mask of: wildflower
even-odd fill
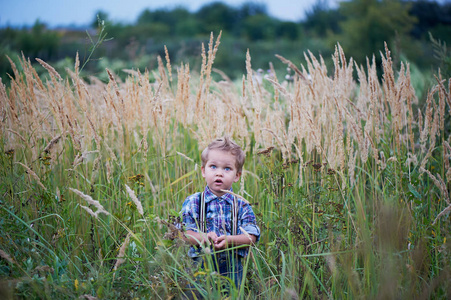
[[[144,186],[144,182],[143,184],[142,180],[144,177],[144,175],[140,174],[139,174],[132,176],[128,177],[129,181],[135,182],[135,183],[139,185]]]
[[[321,170],[322,164],[320,163],[316,163],[311,165],[313,166],[315,172],[319,172]]]
[[[42,161],[44,165],[50,165],[50,162],[49,162],[51,159],[52,158],[48,155],[43,156],[39,157],[40,161]]]
[[[14,155],[15,151],[14,149],[10,149],[10,150],[5,151],[5,154],[10,158]]]

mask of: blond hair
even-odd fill
[[[237,172],[241,172],[245,161],[245,154],[241,147],[236,144],[231,138],[226,136],[221,138],[216,139],[209,144],[201,153],[202,167],[205,167],[208,159],[208,155],[210,150],[219,150],[228,152],[235,156],[236,160],[235,165],[237,169]]]

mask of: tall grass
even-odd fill
[[[288,82],[273,75],[260,80],[251,63],[251,54],[247,53],[246,70],[241,82],[213,81],[211,74],[220,39],[211,37],[207,49],[202,45],[202,68],[192,71],[189,65],[171,66],[169,56],[158,58],[158,69],[143,72],[128,69],[129,77],[123,82],[107,68],[109,80],[106,84],[94,77],[86,79],[80,76],[78,59],[65,78],[44,61],[39,61],[49,74],[42,80],[24,56],[16,67],[9,86],[0,85],[0,196],[0,295],[11,298],[183,298],[191,295],[218,298],[225,297],[221,277],[208,268],[201,269],[186,258],[187,247],[180,238],[178,213],[185,197],[203,188],[205,184],[200,174],[200,151],[213,137],[231,135],[246,151],[247,159],[241,181],[233,189],[252,203],[263,236],[244,261],[245,281],[240,290],[232,289],[229,296],[247,298],[446,298],[450,297],[450,218],[450,94],[451,80],[436,76],[436,85],[429,92],[424,106],[420,106],[411,83],[409,65],[401,64],[396,72],[388,49],[382,54],[384,76],[378,79],[374,59],[359,67],[347,58],[338,44],[335,50],[333,72],[329,73],[321,57],[305,53],[306,65],[297,66],[282,57],[278,57],[295,75]]]

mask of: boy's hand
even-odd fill
[[[214,246],[215,250],[222,250],[227,248],[227,240],[226,235],[222,235],[222,236],[216,238],[216,240],[214,242]]]
[[[207,234],[207,238],[210,243],[214,245],[216,240],[217,240],[218,237],[216,233],[214,232],[210,232]]]

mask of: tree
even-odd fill
[[[411,4],[410,13],[417,17],[418,21],[415,25],[412,31],[412,34],[415,38],[429,40],[428,32],[432,32],[437,38],[447,41],[451,41],[451,3],[445,3],[441,4],[435,1],[419,0],[421,1],[413,1]]]
[[[275,30],[277,25],[280,21],[274,19],[266,15],[260,14],[252,16],[245,19],[243,27],[244,29],[244,34],[249,40],[253,41],[266,39],[270,40],[275,37]]]
[[[363,63],[366,57],[370,57],[374,54],[377,54],[384,49],[384,42],[391,43],[397,37],[401,38],[407,36],[411,30],[416,19],[409,14],[409,5],[398,0],[350,0],[352,1],[340,2],[339,10],[345,19],[340,25],[342,33],[338,38],[345,52],[353,57],[358,63]]]
[[[250,1],[242,4],[239,9],[238,12],[239,19],[242,20],[246,19],[248,17],[258,15],[267,15],[267,8],[265,4]]]
[[[277,38],[286,38],[290,40],[295,40],[299,37],[300,33],[300,27],[297,23],[288,21],[283,21],[285,22],[279,22],[281,23],[276,26],[275,34]]]
[[[26,30],[21,30],[17,38],[17,46],[18,50],[22,51],[26,57],[30,57],[34,58],[38,57],[46,61],[52,59],[56,53],[59,45],[60,39],[57,33],[53,31],[47,30],[47,26],[38,19],[33,26],[30,31]]]
[[[214,2],[209,4],[202,6],[196,14],[197,19],[200,23],[200,27],[201,33],[208,34],[211,32],[217,33],[221,30],[230,32],[232,31],[237,20],[237,9],[231,7],[221,2]]]
[[[332,9],[329,7],[328,0],[317,0],[314,5],[310,9],[306,11],[306,18],[303,23],[307,31],[312,33],[320,37],[325,37],[328,32],[335,33],[339,33],[339,22],[342,21],[342,17],[337,9]]]

